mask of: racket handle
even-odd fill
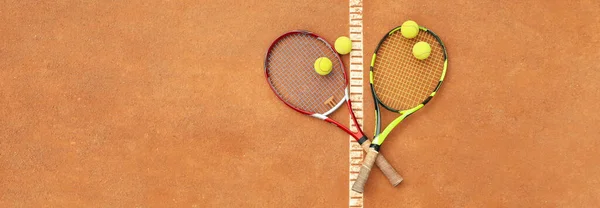
[[[373,166],[378,155],[378,151],[372,148],[370,148],[364,160],[357,179],[353,185],[351,189],[359,193],[363,193],[364,189],[364,187],[368,179],[371,170]]]
[[[383,155],[379,154],[376,159],[375,163],[383,173],[386,177],[392,186],[396,186],[402,182],[403,180],[402,176],[393,168],[385,158]],[[371,143],[367,138],[361,145],[364,151],[368,153]]]

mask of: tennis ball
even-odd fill
[[[429,57],[431,50],[431,46],[426,42],[421,41],[416,43],[413,48],[413,54],[417,59],[422,60],[423,60]]]
[[[331,60],[325,57],[321,57],[317,59],[314,64],[314,68],[317,73],[324,76],[329,74],[331,72],[332,68],[332,64]]]
[[[344,55],[350,53],[352,48],[352,44],[351,40],[347,37],[343,36],[340,36],[340,37],[336,39],[334,46],[335,46],[335,49],[339,54]]]
[[[409,39],[413,38],[417,36],[419,31],[419,27],[417,23],[415,21],[409,20],[407,21],[405,21],[401,26],[401,33],[405,38],[409,38]]]

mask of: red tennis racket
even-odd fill
[[[360,128],[352,109],[352,104],[349,98],[349,82],[344,66],[339,56],[324,39],[313,33],[306,31],[293,31],[284,34],[276,39],[269,48],[265,60],[265,73],[268,84],[278,98],[291,108],[301,113],[332,123],[349,134],[367,151],[371,143]],[[358,127],[356,132],[351,131],[347,127],[328,117],[332,113],[341,107],[345,102],[353,122]],[[393,186],[398,185],[403,179],[381,154],[376,159],[375,163],[383,172]],[[323,76],[316,73],[313,67],[314,61],[320,57],[327,57],[333,62],[332,71],[327,75]]]

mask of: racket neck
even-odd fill
[[[357,119],[352,106],[352,102],[348,94],[349,94],[349,89],[347,85],[346,87],[345,96],[344,100],[346,101],[346,105],[351,118],[353,123],[355,124],[357,134],[354,131],[353,134],[357,135],[362,135],[363,138],[367,138],[366,137],[362,129],[362,127],[359,123]],[[362,144],[362,142],[358,141],[361,139],[357,138],[356,138],[359,143]]]
[[[375,112],[375,118],[376,122],[375,123],[374,138],[378,136],[379,136],[381,128],[380,115],[380,111],[379,102],[376,96],[376,94],[374,90],[373,84],[371,78],[370,87],[371,91],[374,102]]]

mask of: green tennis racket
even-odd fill
[[[446,73],[448,60],[445,46],[441,40],[436,34],[424,27],[420,27],[419,33],[416,38],[408,39],[402,36],[400,31],[401,27],[396,27],[386,34],[379,43],[373,55],[370,68],[370,87],[375,102],[376,124],[374,139],[364,160],[356,182],[352,185],[352,190],[362,193],[375,160],[379,152],[380,147],[391,131],[407,117],[424,107],[437,93],[444,79]],[[420,41],[428,42],[431,48],[430,56],[424,60],[418,60],[412,53],[413,46]],[[381,132],[380,105],[386,109],[401,114],[393,121]]]

